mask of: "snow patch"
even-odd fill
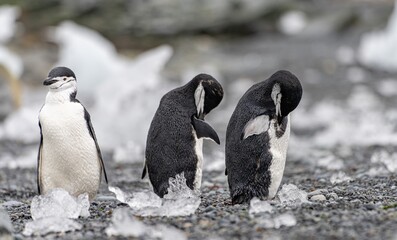
[[[15,34],[16,28],[15,20],[19,17],[20,13],[20,9],[18,7],[9,5],[4,5],[0,7],[0,26],[2,26],[0,29],[0,43],[4,43],[8,42]]]

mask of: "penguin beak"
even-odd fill
[[[48,86],[49,86],[58,81],[59,80],[55,80],[54,78],[48,78],[44,80],[43,85]]]

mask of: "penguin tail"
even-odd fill
[[[142,172],[141,179],[144,179],[146,175],[147,171],[146,165],[145,165]]]

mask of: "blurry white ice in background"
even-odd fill
[[[162,225],[150,226],[145,224],[141,222],[133,216],[129,209],[117,209],[113,212],[112,221],[109,227],[105,231],[108,236],[116,236],[129,237],[149,239],[174,240],[183,240],[187,239],[187,238],[184,232],[176,228],[168,226]]]
[[[377,89],[378,91],[382,96],[389,97],[397,96],[397,79],[393,79],[389,78],[390,79],[384,79],[380,81],[379,82],[377,85]]]
[[[178,175],[174,178],[170,178],[168,192],[162,199],[152,192],[150,191],[144,191],[132,193],[125,193],[119,188],[110,186],[109,191],[113,192],[118,200],[129,205],[135,215],[144,216],[186,216],[194,214],[201,202],[200,194],[197,192],[190,189],[186,184],[186,180],[183,173]]]
[[[71,219],[77,219],[79,216],[84,217],[90,217],[89,210],[90,202],[89,204],[88,194],[83,194],[76,198],[72,196],[66,191],[62,189],[54,189],[44,195],[35,196],[32,201],[30,209],[33,221],[26,223],[23,235],[44,235],[50,232],[62,232],[78,230],[83,227],[79,224]]]
[[[364,35],[361,40],[360,46],[358,50],[358,58],[361,63],[370,67],[374,68],[393,72],[397,72],[397,8],[397,0],[396,0],[394,9],[389,19],[389,21],[385,29],[383,30],[371,32]]]
[[[298,206],[302,204],[303,203],[308,203],[308,194],[304,191],[299,189],[296,185],[292,184],[284,184],[277,194],[277,196],[281,204],[285,206]]]
[[[294,10],[286,13],[281,16],[279,20],[278,26],[280,31],[285,34],[288,35],[295,35],[300,33],[306,27],[307,23],[307,21],[305,13],[300,11]]]
[[[345,174],[347,173],[345,173],[341,171],[338,172],[333,174],[332,174],[330,178],[330,182],[333,184],[335,184],[345,182],[349,182],[353,179]]]
[[[284,213],[274,217],[264,217],[257,219],[256,229],[257,228],[261,228],[270,229],[275,228],[273,229],[278,229],[283,226],[287,227],[291,227],[297,225],[297,221],[295,217],[292,213]]]
[[[371,157],[371,163],[379,163],[383,164],[386,169],[391,173],[396,173],[397,171],[397,153],[388,153],[388,152],[384,150],[382,150],[375,152]]]

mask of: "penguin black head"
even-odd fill
[[[43,85],[48,86],[49,86],[50,90],[60,90],[67,89],[72,87],[76,88],[76,78],[74,72],[70,69],[66,67],[57,67],[55,68],[54,68],[49,72],[48,77],[44,80]]]
[[[271,87],[271,98],[275,105],[276,111],[276,115],[279,123],[281,124],[284,117],[285,117],[297,107],[302,97],[302,87],[299,80],[295,75],[288,71],[284,70],[280,70],[275,73],[270,77]]]
[[[194,83],[196,88],[194,94],[195,103],[197,111],[197,118],[203,120],[205,116],[213,109],[218,106],[221,101],[223,97],[223,88],[217,80],[211,76],[207,74],[199,74],[190,81]]]

